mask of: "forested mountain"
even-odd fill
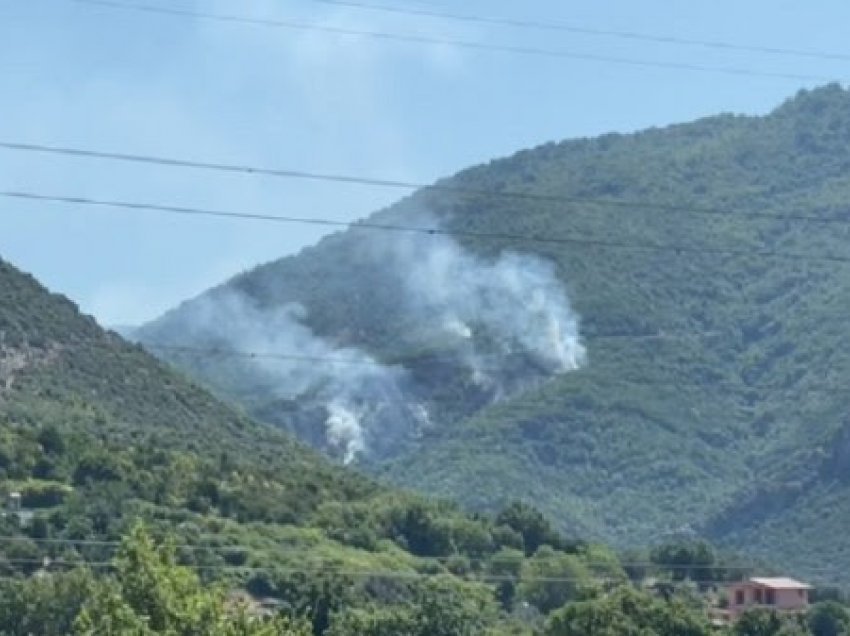
[[[580,587],[627,581],[615,555],[603,547],[563,539],[535,509],[514,503],[492,519],[464,513],[454,505],[390,490],[333,464],[281,432],[247,419],[142,350],[100,327],[63,296],[51,294],[29,276],[0,261],[0,634],[120,633],[317,634],[361,635],[365,619],[375,630],[402,627],[412,634],[449,633],[525,633],[511,613],[515,604],[532,603],[535,623],[574,596]],[[219,593],[239,588],[248,599],[266,597],[308,631],[279,624],[238,628],[226,623]],[[171,537],[161,548],[154,547],[150,535]],[[541,588],[541,576],[560,577]],[[19,509],[11,493],[21,494]]]
[[[850,93],[834,85],[797,95],[763,118],[725,115],[638,133],[552,143],[461,172],[294,256],[257,267],[178,307],[136,334],[143,343],[262,420],[279,425],[319,448],[404,485],[491,511],[516,498],[534,501],[569,534],[635,545],[650,543],[670,534],[695,533],[782,563],[803,576],[846,580],[850,560],[850,417],[845,389],[850,368],[846,315],[850,297]]]
[[[63,297],[49,293],[32,278],[0,260],[0,596],[0,634],[145,634],[245,636],[383,636],[564,635],[584,633],[585,622],[661,636],[712,634],[707,611],[718,602],[718,583],[743,577],[754,566],[738,557],[718,555],[704,543],[676,543],[632,553],[625,561],[603,546],[564,537],[534,508],[515,501],[491,517],[462,512],[456,505],[390,489],[326,460],[276,429],[250,421],[139,348],[104,330]],[[850,622],[850,612],[837,605],[829,620]]]

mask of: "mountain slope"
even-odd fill
[[[242,522],[273,522],[307,525],[320,506],[333,502],[356,502],[381,496],[385,491],[366,479],[332,465],[286,435],[248,419],[134,345],[103,329],[62,296],[50,294],[34,280],[0,259],[0,491],[19,490],[43,527],[39,532],[57,539],[117,539],[136,516],[158,519],[165,529],[172,526],[175,514],[205,529],[217,526],[210,512]],[[84,553],[85,558],[101,558],[103,550]],[[245,534],[236,523],[225,534]],[[41,551],[34,545],[28,558]]]
[[[186,451],[213,456],[224,452],[240,463],[247,460],[278,469],[292,491],[292,502],[318,501],[303,488],[311,479],[328,485],[335,497],[371,493],[376,486],[331,466],[290,438],[256,423],[227,406],[183,376],[166,367],[137,346],[129,344],[115,334],[101,329],[92,318],[79,314],[76,306],[62,296],[50,294],[33,279],[0,260],[0,416],[5,425],[50,427],[86,434],[105,442],[132,445],[150,444],[177,451]]]
[[[449,502],[429,500],[390,488],[333,464],[276,429],[249,420],[139,348],[102,329],[64,297],[51,294],[31,278],[0,259],[0,577],[4,608],[14,608],[0,618],[2,633],[66,632],[91,590],[92,570],[108,580],[120,537],[141,520],[158,536],[172,536],[167,548],[184,565],[197,570],[202,580],[265,599],[300,621],[307,617],[314,633],[361,634],[360,624],[377,616],[391,627],[401,620],[425,621],[418,633],[432,633],[442,620],[467,633],[531,634],[532,623],[540,627],[546,614],[572,598],[580,585],[627,583],[626,575],[613,552],[601,546],[566,540],[535,510],[515,503],[493,519],[465,513]],[[23,510],[6,509],[11,492],[20,493]],[[652,573],[672,577],[672,570],[660,563]],[[521,620],[510,613],[521,601],[526,605]],[[540,588],[540,576],[562,576]]]
[[[850,518],[811,515],[846,493],[847,455],[837,451],[850,428],[842,389],[849,367],[844,314],[850,300],[850,95],[836,85],[797,95],[765,117],[721,116],[639,133],[550,144],[464,171],[369,218],[375,224],[442,228],[454,237],[351,229],[298,254],[257,268],[164,315],[137,334],[149,346],[184,345],[205,351],[159,349],[161,354],[265,420],[294,431],[323,450],[361,464],[397,482],[490,510],[515,496],[532,499],[570,531],[634,545],[668,534],[689,529],[811,569],[828,566],[836,576],[846,576],[848,540],[815,541],[818,534]],[[335,356],[382,369],[351,384]],[[561,353],[529,339],[556,325]],[[280,356],[272,362],[230,355],[234,350]],[[813,538],[802,551],[796,542],[804,519]],[[307,353],[309,365],[279,358]],[[344,396],[348,420],[332,410]],[[257,327],[274,323],[274,335]]]

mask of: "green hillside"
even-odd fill
[[[251,421],[134,345],[101,328],[64,297],[50,293],[29,276],[0,260],[0,635],[138,633],[250,635],[313,634],[524,634],[545,622],[547,614],[582,594],[626,584],[628,579],[615,554],[602,546],[564,539],[534,508],[514,503],[492,518],[464,513],[456,505],[391,490],[353,472],[334,465],[277,430]],[[226,595],[236,591],[255,605],[261,600],[302,627],[287,627],[286,621],[264,624],[252,613],[241,623]],[[680,573],[644,552],[640,573],[670,579]],[[715,557],[695,569],[696,579],[732,576]],[[687,619],[706,627],[704,612]],[[20,508],[13,503],[12,493],[21,494]]]
[[[407,276],[428,253],[428,238],[358,228],[330,237],[294,256],[261,266],[176,309],[138,332],[142,342],[213,349],[333,353],[357,347],[371,361],[403,369],[394,394],[381,398],[398,409],[374,424],[385,434],[356,460],[363,466],[395,482],[492,512],[516,497],[535,502],[567,532],[635,546],[655,542],[672,533],[692,532],[778,561],[802,576],[846,579],[850,558],[848,491],[850,419],[844,389],[850,364],[846,342],[850,287],[850,93],[835,85],[797,95],[765,117],[720,116],[638,133],[552,143],[464,171],[371,217],[369,222],[411,226],[439,222],[476,262],[497,263],[509,253],[527,256],[554,273],[577,313],[588,360],[577,370],[558,374],[540,366],[529,351],[501,345],[490,325],[471,324],[475,351],[496,358],[502,393],[477,384],[456,341],[432,333],[433,317],[405,297],[426,280]],[[282,426],[337,457],[338,450],[324,438],[311,396],[281,390],[282,371],[243,357],[160,350],[163,355],[261,419]],[[244,315],[217,311],[235,294],[264,317],[299,302],[295,321],[324,343],[325,349],[300,347],[297,338],[284,344],[260,330],[236,339]],[[416,403],[431,415],[426,426],[411,420],[410,405]],[[397,250],[412,243],[407,268]],[[211,310],[226,328],[208,328]],[[527,196],[492,196],[488,192],[522,193]],[[331,373],[316,393],[336,380]],[[627,202],[612,206],[588,200]]]

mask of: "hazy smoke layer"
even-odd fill
[[[350,347],[336,347],[313,333],[305,323],[308,317],[305,307],[295,303],[275,308],[265,308],[243,295],[229,291],[218,291],[192,302],[185,310],[181,323],[191,327],[185,338],[236,352],[257,353],[244,359],[255,375],[248,381],[259,391],[272,391],[280,400],[298,400],[311,406],[322,406],[326,412],[325,433],[327,445],[347,462],[366,449],[377,430],[367,430],[363,422],[370,422],[374,427],[393,425],[399,434],[409,434],[423,424],[421,407],[406,404],[403,387],[407,381],[407,373],[400,367],[382,365],[363,351]],[[401,431],[404,426],[411,430]]]
[[[389,285],[392,297],[417,324],[414,346],[441,342],[491,400],[524,386],[527,377],[563,373],[580,367],[586,352],[579,339],[578,322],[551,264],[533,256],[505,253],[490,262],[467,251],[449,236],[362,233],[352,236],[360,257],[379,266],[374,269],[383,280],[352,280],[350,285]],[[181,312],[182,338],[235,350],[263,354],[243,360],[250,377],[230,372],[250,392],[267,397],[270,392],[285,404],[298,404],[294,417],[304,417],[309,437],[315,440],[317,417],[325,423],[321,444],[348,462],[361,453],[391,446],[399,440],[409,439],[429,424],[427,407],[416,397],[424,394],[403,367],[382,365],[361,349],[334,345],[310,331],[307,311],[299,303],[267,308],[236,292],[218,290],[191,303]],[[424,225],[434,225],[433,219],[419,220]]]
[[[399,270],[409,272],[404,289],[412,310],[442,330],[444,334],[468,341],[472,351],[476,350],[475,335],[486,336],[488,353],[522,353],[530,355],[555,374],[577,369],[585,360],[585,350],[579,339],[577,318],[571,308],[565,291],[550,264],[536,257],[509,252],[492,262],[486,262],[465,250],[449,236],[439,235],[411,237],[392,243],[386,248]],[[478,357],[472,354],[469,359],[473,363]],[[498,367],[498,362],[487,364]]]

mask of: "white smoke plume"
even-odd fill
[[[344,449],[343,461],[347,464],[354,460],[357,454],[365,450],[365,441],[363,428],[360,422],[360,417],[342,400],[334,398],[328,406],[329,415],[327,419],[327,432],[328,440],[332,446]]]
[[[383,365],[363,351],[353,347],[338,347],[318,336],[305,324],[309,317],[303,306],[293,303],[280,307],[262,307],[245,295],[232,291],[217,290],[187,304],[181,312],[181,344],[188,340],[218,350],[225,356],[229,352],[246,354],[252,371],[251,377],[243,379],[256,391],[269,392],[280,400],[300,400],[323,407],[326,412],[324,424],[327,446],[348,463],[367,448],[369,437],[377,432],[364,429],[364,419],[372,422],[391,419],[398,426],[418,427],[423,424],[418,414],[425,412],[406,407],[402,387],[406,381],[406,372],[400,367]]]
[[[468,351],[467,359],[472,369],[486,376],[485,366],[499,366],[499,355],[523,354],[530,356],[552,373],[562,373],[578,369],[586,360],[586,351],[580,339],[578,317],[572,309],[565,290],[550,263],[536,256],[507,251],[494,260],[488,261],[467,251],[451,237],[444,234],[428,235],[414,234],[371,242],[372,247],[390,268],[402,273],[404,299],[412,311],[447,336],[456,338]],[[475,335],[487,336],[487,353],[477,351]],[[437,222],[425,215],[417,224],[423,227],[434,226]],[[495,361],[486,364],[485,357]]]
[[[586,358],[579,336],[578,321],[552,265],[538,257],[509,252],[489,260],[468,252],[448,235],[386,234],[355,232],[351,237],[360,257],[379,266],[374,269],[383,280],[352,280],[350,285],[387,285],[393,298],[422,330],[417,337],[441,340],[469,373],[469,377],[494,401],[524,385],[514,377],[529,366],[507,363],[512,356],[534,361],[536,377],[576,370]],[[420,400],[422,393],[405,367],[384,365],[359,348],[335,344],[311,331],[307,310],[300,304],[265,306],[231,288],[220,288],[186,305],[180,313],[181,339],[236,351],[259,353],[245,361],[253,374],[243,380],[251,393],[298,404],[308,428],[307,435],[315,441],[318,424],[321,445],[348,462],[376,447],[386,448],[400,440],[413,438],[429,425],[428,407]],[[425,219],[421,224],[433,225],[433,220]]]

